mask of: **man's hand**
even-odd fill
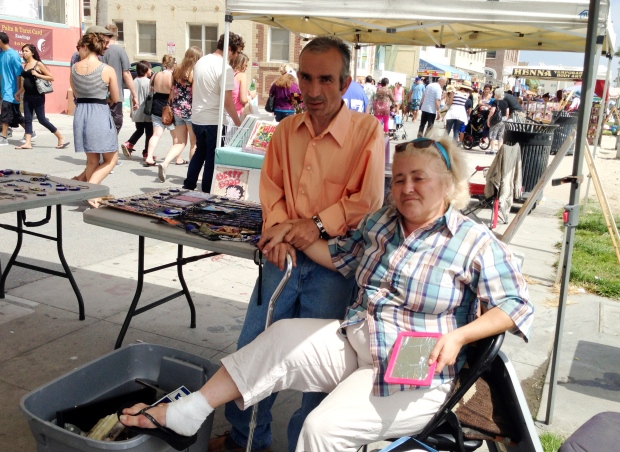
[[[136,97],[133,97],[132,102],[134,111],[138,110],[139,106],[138,101]]]
[[[149,419],[141,415],[133,416],[148,405],[140,403],[128,408],[123,409],[122,414],[119,419],[121,423],[127,426],[133,426],[141,428],[148,428],[152,429],[156,427]],[[148,414],[154,417],[162,426],[166,426],[166,415],[167,405],[164,403],[152,408],[148,410]]]
[[[271,227],[262,232],[261,237],[257,245],[260,250],[265,254],[267,254],[278,244],[284,241],[284,238],[293,227],[293,223],[282,223]]]
[[[312,218],[300,220],[293,223],[293,227],[284,238],[284,241],[290,244],[297,249],[301,251],[305,250],[306,248],[319,239],[320,232]]]
[[[284,271],[286,260],[286,255],[289,254],[291,255],[293,262],[293,266],[296,266],[296,250],[290,245],[286,243],[282,242],[272,247],[269,253],[264,253],[267,260],[276,266],[282,271]]]
[[[443,336],[438,340],[429,357],[428,365],[430,365],[437,361],[437,365],[435,371],[436,375],[440,373],[446,365],[453,365],[455,362],[459,352],[464,344],[464,342],[458,329]]]

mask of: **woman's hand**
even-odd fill
[[[435,371],[436,375],[440,373],[446,365],[453,365],[455,362],[459,352],[465,343],[465,342],[458,329],[443,336],[438,340],[429,357],[428,363],[430,367],[435,361],[437,364]]]

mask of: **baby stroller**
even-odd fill
[[[477,108],[472,111],[469,122],[466,127],[465,133],[463,137],[463,147],[468,150],[472,149],[475,146],[479,146],[481,150],[485,150],[489,148],[490,144],[490,139],[483,134],[489,111],[488,109],[481,109],[479,105]]]
[[[399,139],[399,135],[402,134],[401,136],[403,140],[407,140],[407,134],[403,124],[401,115],[397,114],[392,117],[390,117],[388,126],[389,134],[390,139],[397,140]]]

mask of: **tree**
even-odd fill
[[[96,25],[104,27],[108,24],[108,0],[97,0],[96,9]]]

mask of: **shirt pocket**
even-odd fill
[[[326,179],[324,179],[322,183],[321,193],[322,209],[326,208],[334,204],[340,200],[343,196],[345,190],[346,184],[337,182],[332,182]]]
[[[441,314],[454,307],[461,298],[459,294],[460,290],[456,281],[455,272],[449,268],[438,265],[423,264],[414,269],[403,268],[402,275],[408,275],[400,280],[398,289],[407,308],[413,311],[429,314]]]

